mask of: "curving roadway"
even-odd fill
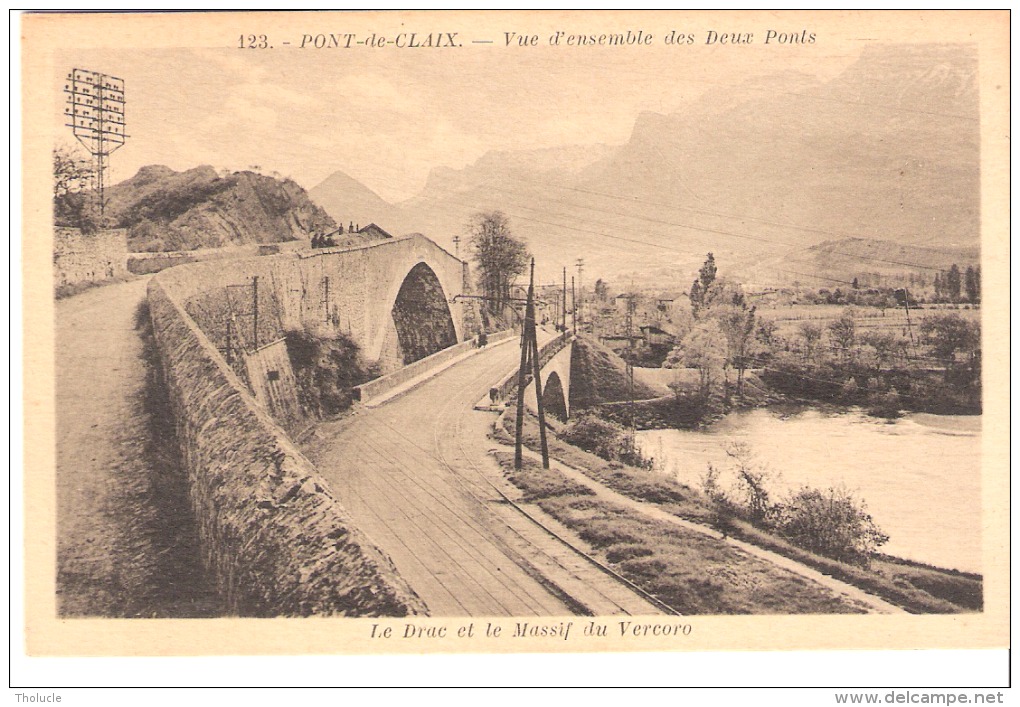
[[[494,446],[487,436],[495,415],[473,409],[474,404],[487,395],[490,386],[518,364],[519,348],[515,338],[460,361],[415,388],[376,408],[361,408],[346,419],[322,424],[305,450],[361,529],[391,557],[399,572],[426,603],[432,616],[560,616],[570,614],[610,615],[615,614],[647,615],[662,613],[656,606],[595,566],[508,503],[498,490],[508,486],[489,450]]]

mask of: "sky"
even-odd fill
[[[856,60],[859,50],[766,51],[762,48],[668,47],[615,48],[535,47],[517,50],[496,45],[468,45],[460,50],[248,51],[235,49],[79,50],[58,53],[53,84],[59,90],[63,75],[73,67],[99,71],[125,79],[128,142],[111,157],[112,183],[126,179],[146,164],[163,164],[180,171],[203,164],[234,170],[258,166],[264,174],[278,173],[309,189],[340,169],[393,203],[411,197],[423,187],[430,169],[439,166],[462,168],[491,150],[519,150],[594,143],[621,144],[627,141],[637,116],[644,111],[672,114],[703,94],[718,94],[723,101],[753,85],[755,76],[799,71],[827,81]],[[53,111],[59,143],[74,143],[69,129],[62,126],[62,104]]]

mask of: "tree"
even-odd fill
[[[756,322],[755,308],[730,304],[720,308],[715,317],[719,323],[726,340],[727,348],[727,364],[737,370],[737,391],[739,395],[743,392],[743,384],[744,372],[749,365],[755,352],[755,340],[753,336]]]
[[[822,330],[820,326],[812,322],[805,321],[800,324],[798,332],[804,343],[805,360],[809,360],[813,359],[822,335]]]
[[[774,321],[769,319],[758,318],[757,328],[755,332],[755,337],[760,346],[760,352],[770,356],[779,351],[783,344],[783,340],[778,331],[778,327]]]
[[[594,285],[594,293],[596,298],[601,302],[605,302],[608,297],[608,285],[601,279],[597,279]]]
[[[699,273],[692,286],[690,294],[690,299],[693,313],[697,317],[701,308],[705,304],[709,289],[715,281],[717,272],[717,266],[716,266],[713,253],[710,252],[699,271]]]
[[[961,287],[961,274],[958,266],[954,263],[950,268],[944,279],[944,284],[947,295],[951,302],[956,303],[960,301]]]
[[[715,319],[706,319],[697,322],[668,355],[664,364],[665,368],[689,367],[698,369],[700,382],[699,391],[702,397],[706,398],[710,395],[713,382],[718,371],[722,370],[727,360],[724,335]]]
[[[849,357],[856,342],[856,328],[853,308],[847,307],[838,319],[830,323],[828,329],[830,338],[834,347],[838,350],[843,358]]]
[[[470,240],[479,271],[479,284],[484,296],[488,299],[488,310],[502,317],[510,299],[510,290],[518,276],[525,272],[530,255],[524,242],[514,237],[511,231],[509,218],[500,211],[475,213],[468,225]]]
[[[947,313],[930,316],[922,320],[920,328],[923,343],[931,347],[932,354],[949,362],[955,361],[956,353],[967,353],[973,357],[980,346],[980,329],[978,323],[969,321],[955,313]]]
[[[905,342],[902,338],[893,333],[887,333],[876,331],[863,333],[860,338],[862,344],[869,346],[874,349],[877,367],[881,368],[893,358],[898,353],[905,350]]]
[[[57,198],[86,189],[92,182],[95,173],[90,156],[83,155],[79,150],[65,146],[58,146],[53,151],[54,197]]]
[[[79,228],[85,233],[95,232],[100,226],[99,212],[94,193],[90,188],[96,175],[91,157],[83,154],[80,150],[65,146],[59,146],[53,150],[54,221],[59,225]]]
[[[741,284],[729,278],[717,278],[704,293],[703,304],[703,309],[710,310],[714,307],[736,306],[746,309],[746,296]]]
[[[964,281],[964,286],[968,299],[972,304],[976,304],[980,302],[980,267],[968,266],[965,272]]]
[[[753,453],[749,445],[742,442],[731,442],[725,449],[726,454],[734,461],[738,485],[737,490],[741,498],[736,501],[746,508],[749,520],[756,525],[768,527],[773,523],[779,510],[777,505],[772,501],[769,486],[774,480],[774,475],[766,468],[754,462]]]

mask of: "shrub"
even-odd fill
[[[871,396],[869,400],[870,404],[869,413],[874,416],[894,419],[899,417],[901,404],[900,396],[895,388],[891,388],[889,391],[883,394],[876,393]]]
[[[603,419],[592,413],[586,413],[571,421],[564,429],[561,436],[565,441],[581,448],[609,461],[619,461],[629,465],[647,469],[652,469],[652,462],[642,456],[637,448],[634,436],[625,431],[621,426]]]
[[[867,566],[874,551],[889,539],[873,521],[864,503],[843,487],[830,488],[824,491],[805,487],[786,500],[778,526],[782,534],[799,547],[843,562]]]
[[[842,387],[842,393],[843,397],[851,400],[855,398],[858,392],[858,385],[855,378],[849,377]]]
[[[293,330],[286,332],[285,338],[288,353],[298,385],[300,402],[306,413],[320,417],[334,415],[349,408],[353,400],[353,388],[375,377],[377,373],[362,361],[359,347],[352,339],[342,334],[319,335],[307,330]]]

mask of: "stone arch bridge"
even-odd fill
[[[539,359],[542,384],[544,410],[550,416],[561,421],[567,420],[570,413],[571,364],[575,336],[569,331],[555,335],[540,330],[539,335]],[[495,405],[509,400],[517,389],[519,371],[515,370],[490,389],[490,402]],[[530,374],[525,389],[525,406],[532,411],[537,411],[537,403],[536,390]]]
[[[343,333],[357,343],[364,358],[387,373],[439,351],[469,337],[464,325],[464,304],[453,302],[456,296],[463,293],[468,266],[420,233],[359,246],[298,252],[234,261],[211,261],[183,266],[163,274],[162,279],[220,351],[231,347],[251,351],[280,338],[286,330],[305,329],[320,333]]]

